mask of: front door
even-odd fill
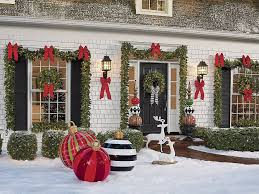
[[[160,128],[157,127],[158,122],[153,119],[153,116],[161,116],[162,119],[165,119],[165,123],[167,123],[167,64],[165,63],[140,63],[140,98],[141,116],[143,120],[143,124],[142,129],[144,134],[151,133],[160,133]],[[158,104],[155,103],[151,104],[151,94],[145,92],[143,84],[144,82],[144,76],[148,73],[153,72],[156,71],[164,74],[166,86],[164,92],[158,96]]]

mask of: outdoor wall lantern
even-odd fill
[[[103,59],[101,63],[102,65],[103,77],[100,78],[101,85],[102,85],[100,93],[100,99],[104,98],[105,92],[107,95],[107,97],[110,101],[111,99],[111,95],[109,87],[110,82],[111,84],[111,79],[112,78],[108,77],[107,72],[111,70],[111,61],[110,57],[106,55]]]
[[[208,65],[203,61],[201,61],[197,67],[197,73],[199,77],[200,75],[201,79],[203,79],[203,76],[208,74]]]
[[[102,61],[102,65],[103,77],[106,78],[107,78],[107,72],[111,70],[111,60],[109,56],[104,56],[104,57]]]

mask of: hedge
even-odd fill
[[[47,123],[49,122],[44,122],[34,123],[32,129],[30,130],[34,133],[38,133],[43,132],[50,130],[59,130],[66,131],[68,129],[68,125],[64,122],[62,121],[58,121],[60,122],[53,122]]]
[[[0,136],[0,155],[2,151],[2,143],[3,139],[1,137],[1,133]]]
[[[214,148],[218,150],[226,150],[245,151],[259,151],[259,128],[238,128],[224,129],[220,129],[212,130],[214,129],[197,128],[193,135],[202,139],[205,141],[205,145],[210,148]]]
[[[31,160],[35,159],[36,155],[37,147],[37,139],[35,134],[29,134],[22,132],[15,132],[13,133],[12,133],[8,141],[7,148],[8,153],[13,159],[18,160]]]
[[[42,138],[42,156],[53,159],[58,157],[59,155],[58,156],[59,145],[60,143],[63,139],[65,135],[66,134],[62,131],[58,131],[50,130],[45,132],[44,131]]]
[[[127,139],[131,142],[133,146],[136,150],[138,153],[142,147],[143,149],[143,136],[142,132],[138,131],[139,130],[129,129],[122,130],[124,131],[123,132],[125,137],[125,139]],[[114,137],[114,135],[115,131],[109,131],[105,132],[101,132],[97,134],[97,138],[103,145],[106,140],[107,140]]]

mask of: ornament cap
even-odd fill
[[[124,138],[124,134],[120,128],[119,130],[117,130],[114,134],[114,138],[118,140],[123,139]]]
[[[77,127],[73,121],[70,121],[69,125],[70,123],[69,128],[69,132],[70,134],[74,134],[78,131],[77,128]]]
[[[101,147],[100,141],[96,139],[92,144],[91,146],[94,151],[98,151]]]

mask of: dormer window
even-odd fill
[[[163,16],[167,16],[171,17],[172,15],[172,1],[174,0],[136,0],[136,13],[139,14],[154,15]]]

